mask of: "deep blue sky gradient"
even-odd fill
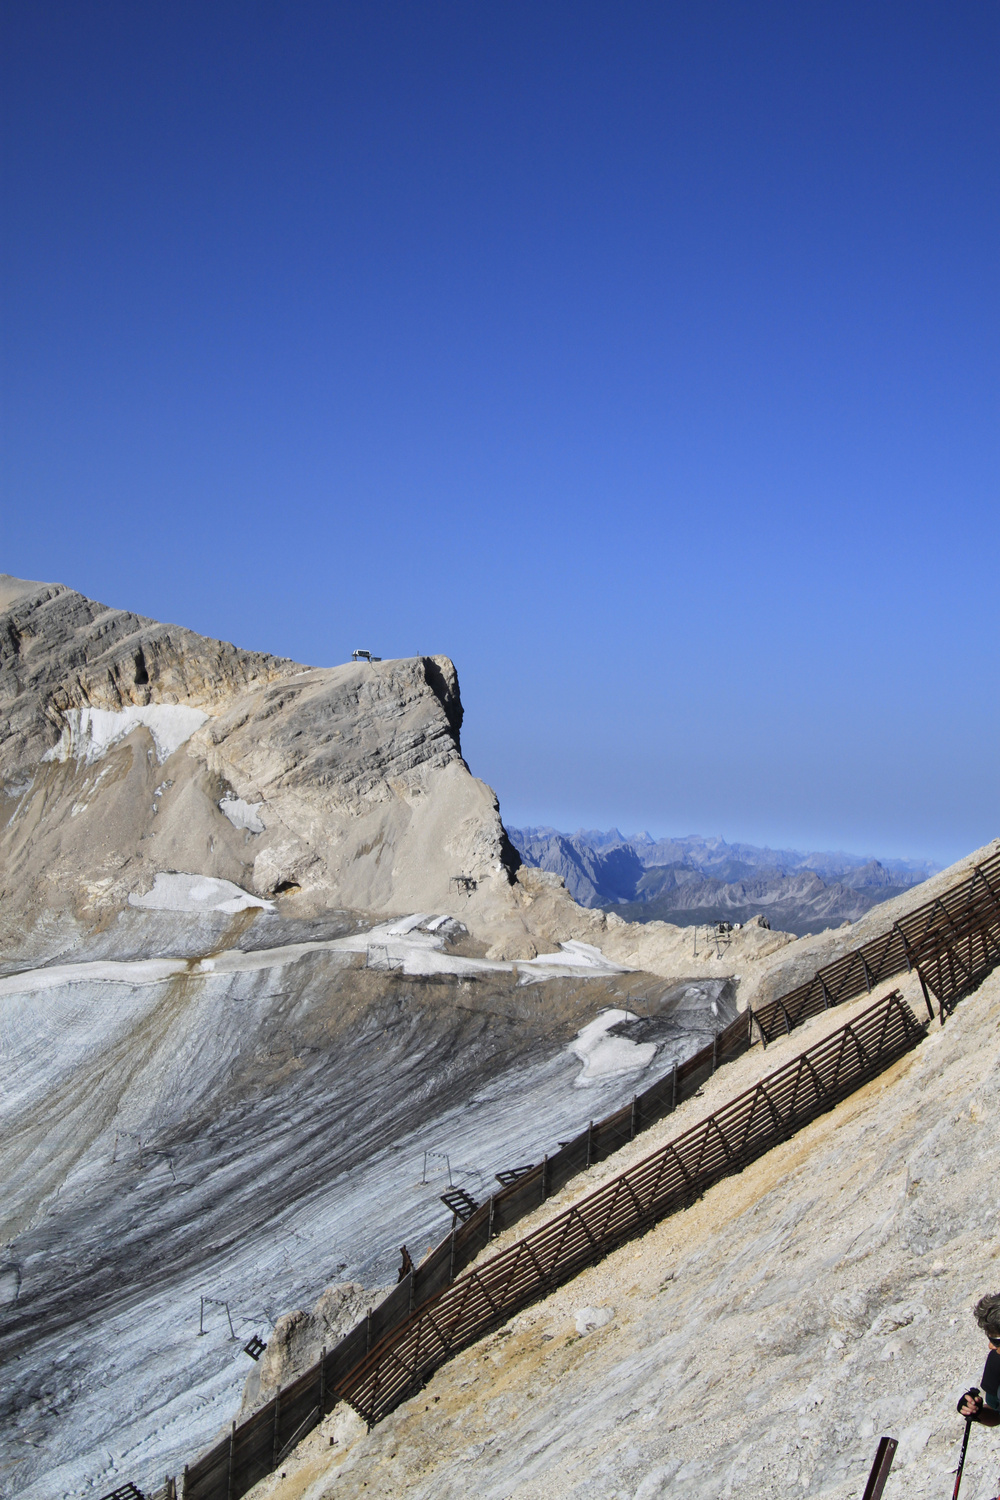
[[[759,842],[951,859],[1000,832],[997,632],[999,8],[995,3],[515,3],[185,3],[10,0],[3,4],[3,474],[0,570],[66,582],[104,601],[314,664],[342,662],[358,644],[386,656],[446,651],[460,668],[469,765],[497,789],[508,821],[712,833]]]

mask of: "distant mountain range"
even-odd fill
[[[873,906],[928,878],[940,867],[928,861],[868,858],[845,853],[778,850],[694,835],[654,840],[647,832],[625,837],[619,830],[580,830],[571,835],[545,827],[507,830],[510,838],[527,864],[560,874],[574,898],[583,906],[611,909],[630,921],[664,920],[681,925],[766,917],[772,927],[802,935],[857,919]]]

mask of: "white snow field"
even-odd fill
[[[220,810],[234,827],[258,834],[266,832],[266,826],[261,816],[262,802],[250,804],[243,799],[230,795],[221,799],[218,804]]]
[[[268,911],[274,911],[273,903],[252,895],[232,882],[214,877],[173,872],[167,873],[156,873],[152,890],[145,894],[132,893],[129,897],[129,905],[149,910],[190,912],[211,911],[233,914],[255,907]]]
[[[607,1035],[611,1027],[624,1021],[639,1019],[629,1011],[612,1008],[604,1012],[580,1031],[570,1046],[570,1050],[585,1063],[576,1081],[577,1087],[590,1085],[595,1079],[612,1077],[633,1072],[647,1067],[655,1055],[657,1049],[654,1043],[637,1044],[628,1038]]]
[[[241,1345],[290,1308],[311,1304],[327,1284],[348,1278],[372,1287],[394,1283],[402,1243],[418,1259],[451,1222],[438,1196],[453,1181],[481,1200],[492,1188],[496,1169],[531,1161],[620,1104],[702,1041],[713,1022],[711,981],[674,986],[663,1013],[676,1017],[669,1038],[638,1042],[608,1032],[634,1014],[619,1003],[621,969],[588,944],[571,943],[530,961],[488,961],[451,951],[461,927],[452,918],[422,914],[329,936],[281,943],[308,926],[239,907],[222,882],[180,875],[157,879],[157,910],[131,909],[94,955],[0,978],[0,1148],[5,1186],[0,1273],[7,1300],[0,1322],[0,1376],[15,1412],[0,1440],[0,1494],[35,1500],[101,1495],[129,1478],[146,1489],[189,1460],[235,1416],[250,1363]],[[134,948],[140,934],[145,948],[177,954],[156,959],[108,956]],[[237,1338],[233,1341],[222,1300],[228,1302]]]
[[[71,758],[90,765],[140,726],[147,728],[152,736],[158,761],[161,765],[207,721],[209,715],[194,707],[176,704],[151,704],[143,706],[132,705],[121,711],[87,707],[63,711],[66,724],[58,743],[42,759],[64,763]]]

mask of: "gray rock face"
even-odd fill
[[[0,767],[8,779],[33,768],[61,737],[64,710],[88,706],[117,711],[129,705],[189,703],[208,708],[250,688],[301,672],[299,664],[203,637],[181,627],[165,625],[127,611],[108,608],[61,584],[31,583],[0,574]]]
[[[527,863],[561,877],[574,900],[586,907],[596,907],[613,902],[628,901],[633,897],[645,871],[645,866],[633,848],[624,842],[597,847],[589,845],[582,836],[569,836],[550,830],[512,830],[511,836],[516,847]]]
[[[313,670],[98,604],[59,584],[31,584],[4,576],[0,581],[0,935],[8,957],[31,943],[41,913],[50,924],[59,911],[97,922],[152,886],[157,873],[172,870],[229,880],[262,896],[296,892],[311,912],[333,904],[378,911],[434,906],[504,907],[518,860],[505,835],[494,794],[467,772],[459,740],[462,712],[456,669],[444,656]]]

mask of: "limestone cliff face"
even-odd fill
[[[449,659],[438,656],[314,671],[243,694],[196,735],[192,745],[247,804],[259,804],[270,835],[254,855],[253,886],[262,893],[295,883],[353,907],[375,910],[455,904],[459,895],[457,876],[508,887],[511,858],[494,793],[470,774],[462,758],[458,730],[461,714],[457,675]]]
[[[65,710],[86,707],[117,711],[133,705],[189,703],[209,710],[249,687],[267,683],[303,670],[297,663],[201,637],[194,632],[102,605],[63,585],[28,582],[0,574],[0,767],[5,778],[32,768],[61,737]]]
[[[33,911],[65,909],[86,920],[149,890],[158,872],[177,870],[229,880],[264,897],[293,892],[311,908],[339,905],[376,911],[468,904],[467,885],[475,882],[474,907],[504,899],[517,859],[505,838],[494,793],[471,776],[462,758],[459,736],[462,714],[457,675],[446,656],[312,669],[102,605],[60,585],[0,577],[0,864],[6,940],[12,943]]]

